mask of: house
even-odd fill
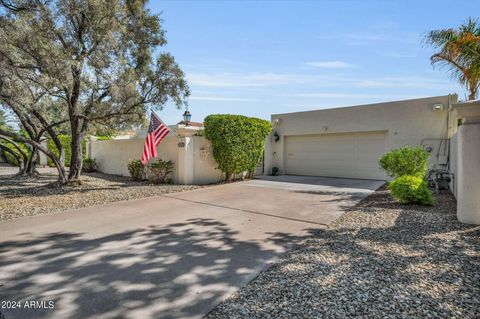
[[[420,145],[432,154],[430,161],[430,167],[447,167],[449,152],[449,138],[456,132],[457,122],[451,111],[453,104],[457,103],[457,95],[440,96],[356,106],[272,115],[273,131],[266,144],[264,174],[271,174],[273,166],[278,168],[279,174],[320,176],[372,179],[386,179],[384,172],[378,167],[378,158],[389,150],[407,145],[413,146]]]

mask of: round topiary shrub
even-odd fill
[[[419,146],[413,147],[407,146],[392,150],[384,154],[379,160],[380,167],[390,176],[397,177],[405,175],[409,175],[421,177],[425,177],[428,167],[428,163],[429,153]]]
[[[213,155],[218,164],[218,168],[226,173],[226,180],[230,181],[233,174],[237,174],[245,172],[253,173],[262,156],[267,135],[271,132],[272,126],[270,122],[265,120],[238,115],[210,115],[205,118],[204,123],[205,126],[204,135],[212,144],[213,148]]]
[[[434,203],[432,194],[423,178],[417,176],[405,175],[396,178],[396,179],[389,183],[388,188],[395,199],[401,203],[415,203],[425,205],[431,205]]]

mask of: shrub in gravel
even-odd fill
[[[95,159],[89,158],[85,158],[83,161],[82,169],[83,171],[88,173],[97,171],[98,167],[98,165]]]
[[[128,170],[131,177],[133,181],[141,181],[145,179],[145,168],[143,164],[140,160],[130,160],[127,165]]]
[[[384,154],[379,160],[379,165],[389,176],[398,177],[405,175],[409,175],[421,177],[425,177],[428,167],[428,163],[429,153],[419,146],[413,147],[407,146],[392,150]]]
[[[388,188],[395,199],[401,203],[415,203],[425,205],[433,205],[433,198],[432,194],[423,178],[416,176],[408,175],[404,175],[397,178],[388,184]]]
[[[170,177],[169,177],[173,171],[174,167],[174,163],[170,160],[166,161],[160,159],[155,162],[151,163],[149,166],[149,177],[152,182],[160,184],[166,183],[170,183],[172,182]]]

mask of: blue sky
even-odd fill
[[[371,103],[385,101],[458,93],[460,98],[465,98],[465,90],[449,79],[443,70],[433,69],[429,60],[433,50],[421,44],[422,35],[429,30],[458,26],[470,16],[480,12],[480,1],[256,1],[199,1],[163,0],[150,2],[151,11],[161,14],[168,41],[165,50],[172,53],[186,74],[192,93],[188,104],[195,121],[202,121],[206,115],[216,113],[232,113],[269,119],[271,114]],[[183,112],[169,103],[159,114],[169,125],[178,122]]]

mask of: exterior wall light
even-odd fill
[[[276,131],[273,136],[274,136],[274,141],[277,142],[280,140],[280,137],[278,133]]]

